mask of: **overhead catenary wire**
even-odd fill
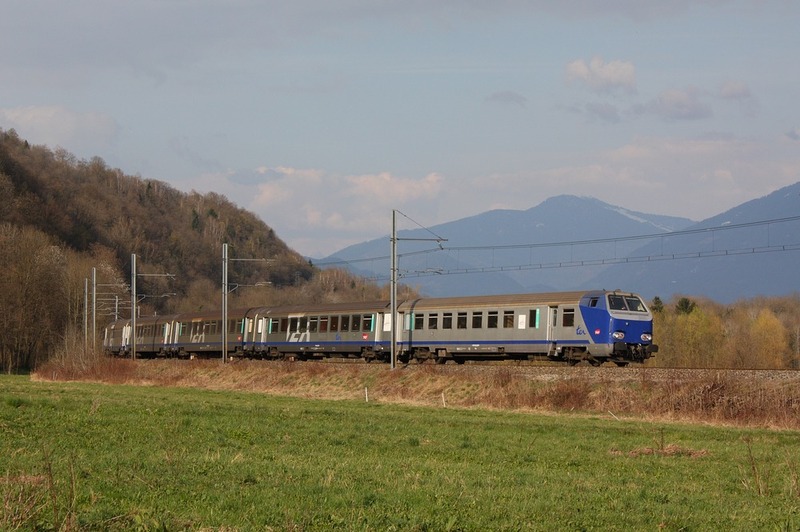
[[[528,264],[511,264],[466,268],[439,269],[435,271],[403,272],[403,278],[437,275],[515,271],[571,267],[598,266],[623,263],[646,262],[777,252],[793,251],[800,250],[800,242],[780,245],[767,244],[763,246],[728,249],[716,249],[716,240],[712,251],[693,251],[678,253],[664,253],[663,250],[657,254],[634,256],[545,262],[535,263],[531,260]],[[440,242],[437,247],[399,253],[398,258],[404,258],[435,253],[454,253],[460,256],[462,252],[494,251],[570,247],[614,243],[616,256],[616,244],[627,242],[677,238],[690,235],[709,234],[714,238],[714,233],[741,230],[747,228],[776,225],[800,220],[800,216],[787,217],[710,227],[690,229],[661,233],[592,239],[496,245],[454,246],[442,246]],[[364,258],[318,262],[316,266],[329,267],[390,260],[389,254]],[[386,280],[386,276],[367,277],[374,280]],[[422,228],[439,238],[432,230]]]

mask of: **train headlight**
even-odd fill
[[[616,332],[612,333],[612,338],[618,341],[622,341],[625,337],[625,333],[621,331],[614,331]]]
[[[652,334],[647,333],[643,333],[641,336],[641,340],[644,342],[651,342],[652,340]]]

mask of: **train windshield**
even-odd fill
[[[608,298],[609,304],[609,309],[614,310],[640,312],[648,312],[644,304],[639,297],[632,295],[609,294]]]

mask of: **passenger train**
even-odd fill
[[[396,360],[402,363],[431,360],[440,363],[474,360],[543,359],[575,364],[585,360],[595,366],[609,361],[623,367],[631,362],[643,362],[659,350],[653,342],[653,322],[651,313],[639,295],[629,292],[597,290],[531,294],[416,299],[399,302],[397,306]],[[389,301],[256,307],[228,311],[227,346],[223,348],[221,311],[136,318],[135,346],[133,346],[130,319],[117,320],[105,328],[103,346],[107,354],[121,356],[197,358],[229,357],[300,360],[342,357],[386,361],[390,359],[392,336],[392,313]]]

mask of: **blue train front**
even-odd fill
[[[643,362],[658,352],[658,346],[653,343],[653,316],[639,295],[631,293],[599,291],[587,293],[581,298],[580,309],[585,325],[592,339],[592,345],[587,351],[587,361],[592,362],[602,362],[609,360],[621,365],[631,362]]]

